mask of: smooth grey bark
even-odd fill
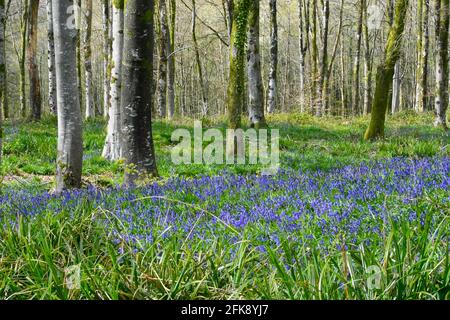
[[[309,42],[309,38],[308,34],[309,24],[308,10],[303,10],[303,0],[298,0],[299,27],[299,96],[300,112],[305,112],[305,86],[306,60],[306,56],[308,48]],[[308,4],[304,7],[308,8]]]
[[[366,0],[364,0],[364,7],[363,5],[364,13],[363,33],[364,37],[364,90],[363,115],[370,113],[372,97],[372,72],[373,68],[372,57],[370,46],[370,36],[368,22],[369,24],[368,17],[368,5]]]
[[[247,61],[249,104],[249,116],[252,127],[259,128],[265,126],[264,105],[264,92],[261,68],[260,45],[260,6],[259,1],[252,2],[249,18],[248,41],[248,56]]]
[[[320,69],[320,73],[318,81],[317,90],[317,96],[316,115],[320,116],[324,115],[326,111],[325,108],[326,104],[325,101],[327,92],[324,92],[325,84],[327,75],[326,75],[328,68],[328,41],[330,9],[329,4],[329,0],[323,0],[322,31],[322,49]]]
[[[110,99],[110,80],[111,78],[110,65],[112,46],[111,42],[112,36],[111,20],[110,13],[110,0],[102,0],[102,17],[103,35],[104,39],[103,40],[103,116],[107,119],[109,119]]]
[[[27,50],[27,63],[29,79],[29,99],[31,111],[31,119],[37,121],[41,119],[42,111],[41,89],[38,65],[37,62],[38,27],[39,0],[34,0],[29,3],[30,6],[29,11],[29,24]]]
[[[48,50],[47,54],[48,74],[48,100],[49,108],[51,113],[56,115],[57,111],[56,83],[55,64],[55,46],[54,42],[53,19],[53,15],[52,0],[47,0],[46,6],[47,14],[47,38]]]
[[[173,119],[175,112],[175,75],[176,77],[175,68],[175,39],[176,17],[176,0],[169,0],[169,6],[170,30],[169,56],[168,61],[168,80],[167,89],[168,111],[168,115],[169,119]]]
[[[449,93],[448,89],[449,81],[449,77],[448,73],[449,69],[448,53],[449,39],[450,11],[449,8],[449,0],[435,0],[436,26],[437,47],[436,62],[436,83],[435,106],[436,119],[434,123],[436,126],[440,126],[447,130],[447,112],[449,101]]]
[[[269,114],[275,112],[277,105],[277,82],[278,60],[278,33],[277,10],[277,0],[270,0],[270,64],[269,73],[268,96],[268,105],[267,110]]]
[[[121,159],[122,155],[121,130],[121,115],[122,111],[121,102],[122,80],[122,64],[124,35],[124,13],[123,2],[113,1],[113,8],[112,31],[113,34],[112,43],[112,63],[110,91],[110,103],[109,116],[106,140],[102,155],[106,159],[112,161],[116,161]]]
[[[415,110],[417,112],[424,112],[427,108],[428,75],[429,40],[429,10],[430,12],[429,0],[419,0],[418,10],[419,10],[418,28],[419,28],[417,43],[417,48],[418,60],[416,72],[416,81]]]
[[[28,25],[29,19],[28,20],[29,8],[29,0],[21,0],[22,7],[21,28],[21,52],[19,61],[20,77],[20,113],[23,118],[26,116],[26,66],[25,67],[26,61],[26,49]]]
[[[92,74],[92,52],[91,47],[92,25],[92,0],[85,0],[85,14],[83,15],[84,19],[84,28],[85,26],[83,41],[83,53],[85,72],[85,118],[87,119],[95,117],[95,109],[93,101]]]
[[[400,103],[400,96],[401,76],[401,68],[400,61],[397,61],[396,66],[395,64],[394,72],[392,90],[392,101],[391,110],[392,114],[394,114],[399,111]]]
[[[152,131],[152,108],[153,96],[152,92],[153,68],[154,34],[153,12],[154,8],[154,0],[126,0],[125,5],[125,31],[123,65],[123,78],[122,103],[124,111],[122,115],[124,156],[127,167],[125,171],[125,184],[130,185],[149,177],[158,175],[155,156]]]
[[[360,106],[360,65],[362,37],[363,27],[363,21],[364,7],[365,5],[363,0],[359,0],[359,8],[358,15],[359,15],[357,28],[356,39],[356,50],[354,63],[353,76],[353,88],[352,107],[352,111],[353,115],[359,114],[361,109]]]
[[[77,81],[77,58],[76,54],[77,36],[77,30],[70,27],[67,22],[70,18],[70,12],[68,8],[73,5],[73,0],[60,0],[52,2],[53,12],[53,23],[55,38],[55,50],[57,93],[58,135],[58,147],[56,181],[56,191],[61,192],[64,190],[72,188],[79,188],[81,184],[83,149],[82,136],[82,120]]]
[[[158,0],[159,27],[158,38],[159,50],[158,73],[158,84],[157,107],[160,118],[165,118],[167,115],[167,101],[168,59],[170,43],[170,38],[168,26],[167,9],[166,0]]]

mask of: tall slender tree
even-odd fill
[[[159,20],[158,27],[159,25],[158,32],[159,58],[158,63],[158,82],[157,109],[160,117],[164,119],[167,115],[167,77],[168,61],[170,42],[170,37],[168,25],[167,10],[166,0],[158,0],[158,12]]]
[[[8,70],[6,64],[7,54],[5,49],[0,49],[3,53],[3,57],[2,57],[4,66],[3,71],[4,75],[3,75],[3,85],[1,89],[2,91],[2,96],[0,101],[2,105],[2,109],[3,113],[3,119],[9,119],[9,108],[8,89],[8,85],[7,76]],[[3,1],[3,17],[0,21],[3,32],[1,37],[3,37],[4,42],[6,37],[7,19],[9,9],[11,5],[11,0],[6,0],[8,1]],[[1,146],[0,151],[1,153]]]
[[[103,151],[103,157],[111,161],[116,161],[120,159],[122,155],[121,130],[121,116],[123,109],[121,105],[122,77],[122,64],[124,35],[124,0],[115,0],[112,2],[113,10],[112,31],[113,35],[112,44],[112,65],[110,91],[111,102],[110,103],[109,116],[106,141]]]
[[[365,115],[369,114],[371,108],[372,90],[372,56],[370,44],[369,22],[368,9],[368,0],[363,0],[364,3],[363,8],[364,12],[363,13],[364,22],[363,23],[364,48],[364,91],[363,114]]]
[[[176,18],[177,9],[176,6],[176,0],[169,0],[169,9],[170,31],[169,58],[168,59],[168,80],[167,89],[168,111],[168,115],[169,119],[173,119],[175,112],[175,78],[176,74],[175,57],[175,52]]]
[[[154,0],[126,0],[125,5],[125,31],[126,36],[124,40],[123,75],[122,103],[124,111],[122,116],[124,155],[127,167],[125,174],[125,183],[131,185],[141,179],[158,174],[156,164],[152,132],[152,106],[153,96],[151,92],[153,73],[154,27],[153,20]]]
[[[233,19],[231,36],[230,51],[230,69],[228,89],[227,99],[229,128],[236,129],[241,126],[241,122],[242,106],[244,105],[245,93],[245,47],[247,39],[247,32],[248,16],[252,1],[250,0],[235,0],[234,3]]]
[[[42,109],[41,93],[41,89],[37,59],[38,25],[39,4],[39,0],[33,0],[29,2],[29,23],[28,40],[27,49],[28,71],[30,83],[29,90],[29,95],[31,111],[31,119],[36,121],[41,119]]]
[[[4,91],[4,82],[6,81],[5,76],[6,75],[5,71],[6,67],[4,59],[5,57],[5,38],[4,40],[5,33],[4,26],[5,26],[4,22],[5,18],[5,0],[0,0],[0,102],[4,94],[3,89]],[[3,134],[2,121],[2,117],[0,117],[0,170],[2,170],[2,158]]]
[[[358,16],[358,20],[356,36],[356,48],[354,64],[353,73],[353,84],[352,111],[353,115],[358,114],[361,109],[360,106],[360,69],[361,51],[362,43],[363,25],[364,9],[365,5],[363,0],[359,0]]]
[[[428,67],[429,45],[429,0],[418,0],[418,29],[419,31],[417,37],[417,58],[416,81],[416,85],[415,102],[414,106],[416,112],[421,112],[425,111],[427,104],[428,78]]]
[[[384,135],[386,113],[389,101],[389,96],[385,93],[389,92],[393,81],[394,69],[397,62],[400,56],[402,37],[404,31],[405,23],[409,0],[397,0],[395,7],[395,14],[393,22],[390,29],[384,56],[384,60],[378,68],[374,98],[372,105],[371,121],[365,135],[365,140],[371,140],[385,136]]]
[[[204,76],[203,72],[203,68],[200,56],[199,44],[198,43],[196,31],[197,19],[196,1],[192,0],[192,38],[194,45],[195,57],[196,65],[200,86],[202,98],[202,116],[206,116],[209,108],[208,103],[208,98],[206,85]]]
[[[21,51],[19,59],[20,79],[20,112],[23,119],[26,115],[27,110],[26,109],[26,55],[28,26],[29,20],[28,16],[29,14],[29,0],[21,0],[22,10],[21,24],[20,28],[21,38]]]
[[[84,19],[83,49],[83,53],[85,76],[85,118],[87,119],[95,117],[95,109],[93,100],[92,67],[92,51],[91,47],[92,27],[92,0],[85,0],[85,14],[83,15]]]
[[[308,49],[309,41],[309,23],[308,4],[305,5],[305,8],[303,8],[304,0],[298,0],[299,26],[299,94],[300,112],[305,112],[305,107],[306,101],[305,97],[306,61],[306,57]]]
[[[111,64],[111,56],[112,46],[111,42],[112,34],[110,10],[110,0],[102,0],[102,14],[103,38],[103,114],[106,119],[109,119],[110,97],[110,84],[111,74],[110,70]]]
[[[266,126],[264,112],[264,92],[262,80],[260,48],[260,5],[259,1],[254,1],[251,6],[249,18],[248,43],[248,80],[249,102],[249,116],[252,127],[258,128]]]
[[[83,148],[82,137],[82,118],[77,84],[76,43],[77,33],[76,29],[71,28],[67,22],[70,18],[70,12],[69,7],[73,5],[73,0],[59,0],[52,2],[53,10],[53,23],[55,38],[55,48],[57,95],[58,123],[58,145],[56,187],[57,192],[72,188],[77,188],[81,186]]]
[[[447,112],[449,101],[449,94],[448,90],[449,78],[448,71],[449,73],[449,62],[448,60],[449,56],[448,52],[449,46],[449,31],[450,19],[449,0],[435,0],[436,26],[437,45],[436,64],[436,83],[435,106],[436,117],[435,126],[442,126],[446,130],[448,129],[447,124]]]
[[[269,114],[275,112],[277,105],[277,84],[278,62],[278,39],[277,2],[276,0],[270,0],[270,64],[269,76],[268,93],[268,103],[267,110]]]
[[[57,111],[56,85],[55,62],[55,46],[54,42],[53,19],[53,13],[52,0],[47,0],[46,6],[47,16],[47,41],[48,47],[47,55],[48,73],[48,102],[51,113],[56,115]]]

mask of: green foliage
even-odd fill
[[[271,128],[280,129],[281,166],[288,166],[296,168],[327,169],[348,164],[354,164],[373,159],[398,156],[419,157],[450,154],[448,147],[448,135],[429,125],[434,117],[431,113],[418,115],[413,112],[407,111],[390,117],[387,138],[371,143],[364,142],[361,135],[367,122],[367,117],[354,119],[318,118],[305,114],[280,114],[267,117]],[[19,124],[6,123],[5,130],[3,166],[6,175],[26,178],[32,175],[42,176],[41,179],[52,179],[56,168],[56,152],[57,134],[55,118],[46,118],[42,122]],[[259,165],[237,165],[233,166],[221,165],[172,165],[170,152],[174,145],[171,141],[171,134],[177,128],[187,128],[193,133],[193,120],[170,122],[154,122],[153,129],[158,167],[161,177],[180,176],[193,176],[203,174],[216,174],[225,169],[239,173],[250,173],[259,172]],[[101,157],[106,132],[104,119],[95,119],[84,123],[84,155],[83,176],[91,183],[106,181],[121,183],[124,167],[121,162],[111,163]],[[210,119],[203,124],[205,130],[211,127],[218,128],[225,133],[227,125],[226,119]],[[250,123],[244,123],[244,129],[249,127]]]

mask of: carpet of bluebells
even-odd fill
[[[450,197],[450,157],[436,157],[432,158],[394,158],[338,168],[328,171],[305,171],[283,170],[272,176],[224,174],[215,177],[205,176],[190,179],[175,177],[163,182],[155,182],[144,187],[127,189],[119,187],[108,189],[89,188],[57,195],[46,192],[4,189],[0,197],[0,221],[4,231],[15,229],[19,217],[31,222],[43,215],[64,215],[70,218],[80,214],[90,215],[92,220],[114,247],[118,255],[128,252],[138,255],[151,247],[161,256],[167,248],[163,243],[170,243],[174,249],[204,252],[211,248],[221,255],[221,264],[230,263],[243,256],[241,251],[259,257],[254,263],[267,264],[258,269],[263,275],[266,270],[275,270],[281,279],[292,278],[312,261],[332,256],[346,259],[347,252],[356,261],[368,251],[374,264],[386,267],[386,260],[392,258],[387,246],[395,247],[401,239],[408,239],[406,246],[420,242],[426,232],[427,242],[433,244],[433,253],[413,252],[413,261],[427,260],[429,270],[437,275],[426,274],[427,279],[437,279],[436,290],[440,290],[440,297],[445,297],[449,278],[448,270]],[[344,277],[337,285],[345,295],[345,279],[352,270],[337,264],[335,270],[344,269]],[[287,297],[299,297],[288,289]],[[408,268],[407,257],[403,258],[403,268]],[[404,237],[392,234],[395,232],[409,234]],[[237,243],[247,243],[244,249]]]

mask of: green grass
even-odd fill
[[[447,190],[433,190],[422,195],[411,205],[394,196],[378,197],[369,205],[385,207],[390,217],[383,223],[383,236],[376,240],[380,245],[369,247],[349,245],[347,250],[333,249],[325,256],[319,246],[298,246],[289,233],[277,232],[277,225],[267,226],[279,236],[279,245],[268,245],[265,255],[254,248],[264,226],[257,223],[241,230],[235,241],[225,240],[225,235],[233,232],[226,228],[204,240],[190,241],[183,234],[164,238],[164,230],[155,230],[156,235],[151,245],[139,244],[140,249],[124,240],[119,244],[112,242],[113,232],[130,232],[122,221],[105,208],[109,200],[105,195],[105,206],[95,206],[85,197],[80,202],[57,213],[48,208],[41,214],[28,216],[7,205],[0,207],[0,297],[6,299],[450,299],[449,216]],[[362,135],[369,119],[316,118],[303,115],[277,115],[269,118],[270,127],[280,129],[282,167],[322,170],[397,156],[412,158],[450,156],[448,135],[431,126],[433,116],[404,113],[388,118],[387,138],[373,143],[362,141]],[[56,157],[56,119],[48,118],[39,123],[6,124],[3,170],[6,175],[6,189],[39,193],[41,189],[51,189]],[[84,134],[85,154],[83,173],[85,181],[102,187],[121,183],[122,163],[110,163],[100,158],[105,135],[105,123],[98,119],[85,124]],[[181,127],[192,130],[192,120],[170,122],[156,122],[153,127],[159,170],[164,178],[179,176],[218,175],[226,166],[170,165],[171,131]],[[161,207],[187,216],[212,204],[199,201],[193,192],[167,195],[177,201]],[[71,290],[65,287],[65,267],[81,265],[81,289]],[[240,204],[246,196],[230,191],[221,195],[216,205]],[[152,200],[139,198],[135,201],[122,204],[119,209],[151,208],[155,205]],[[318,228],[305,224],[305,229],[295,234],[298,240],[313,234],[317,242],[325,237]],[[371,266],[380,269],[380,289],[368,289],[367,280]],[[395,218],[411,210],[424,217],[424,223]],[[226,169],[239,174],[257,172],[258,166],[233,166]],[[204,125],[225,129],[225,120],[217,119]],[[283,189],[264,195],[269,199],[281,195]],[[295,261],[288,268],[284,261]],[[57,198],[54,202],[65,208]],[[365,211],[368,203],[361,203]]]
[[[409,112],[403,112],[387,119],[386,139],[371,143],[363,141],[362,137],[369,118],[346,119],[338,118],[317,118],[302,114],[277,115],[269,117],[270,127],[280,130],[281,167],[325,170],[347,164],[356,164],[364,161],[398,156],[415,157],[430,157],[436,155],[449,155],[449,136],[440,129],[432,127],[433,117],[431,113],[418,116]],[[55,118],[47,118],[40,123],[6,124],[3,165],[4,174],[15,177],[44,176],[53,176],[55,172],[57,134]],[[214,175],[225,169],[240,173],[258,172],[259,166],[189,165],[172,166],[170,151],[174,145],[171,141],[171,133],[178,128],[185,128],[193,131],[193,119],[183,121],[165,122],[155,121],[154,126],[154,138],[159,172],[162,177],[181,176],[194,176],[202,174]],[[101,157],[105,136],[106,125],[101,118],[84,124],[84,151],[83,174],[87,182],[102,185],[120,184],[124,167],[120,162],[110,163]],[[226,130],[226,122],[222,119],[208,120],[203,125],[204,129],[211,127]]]

